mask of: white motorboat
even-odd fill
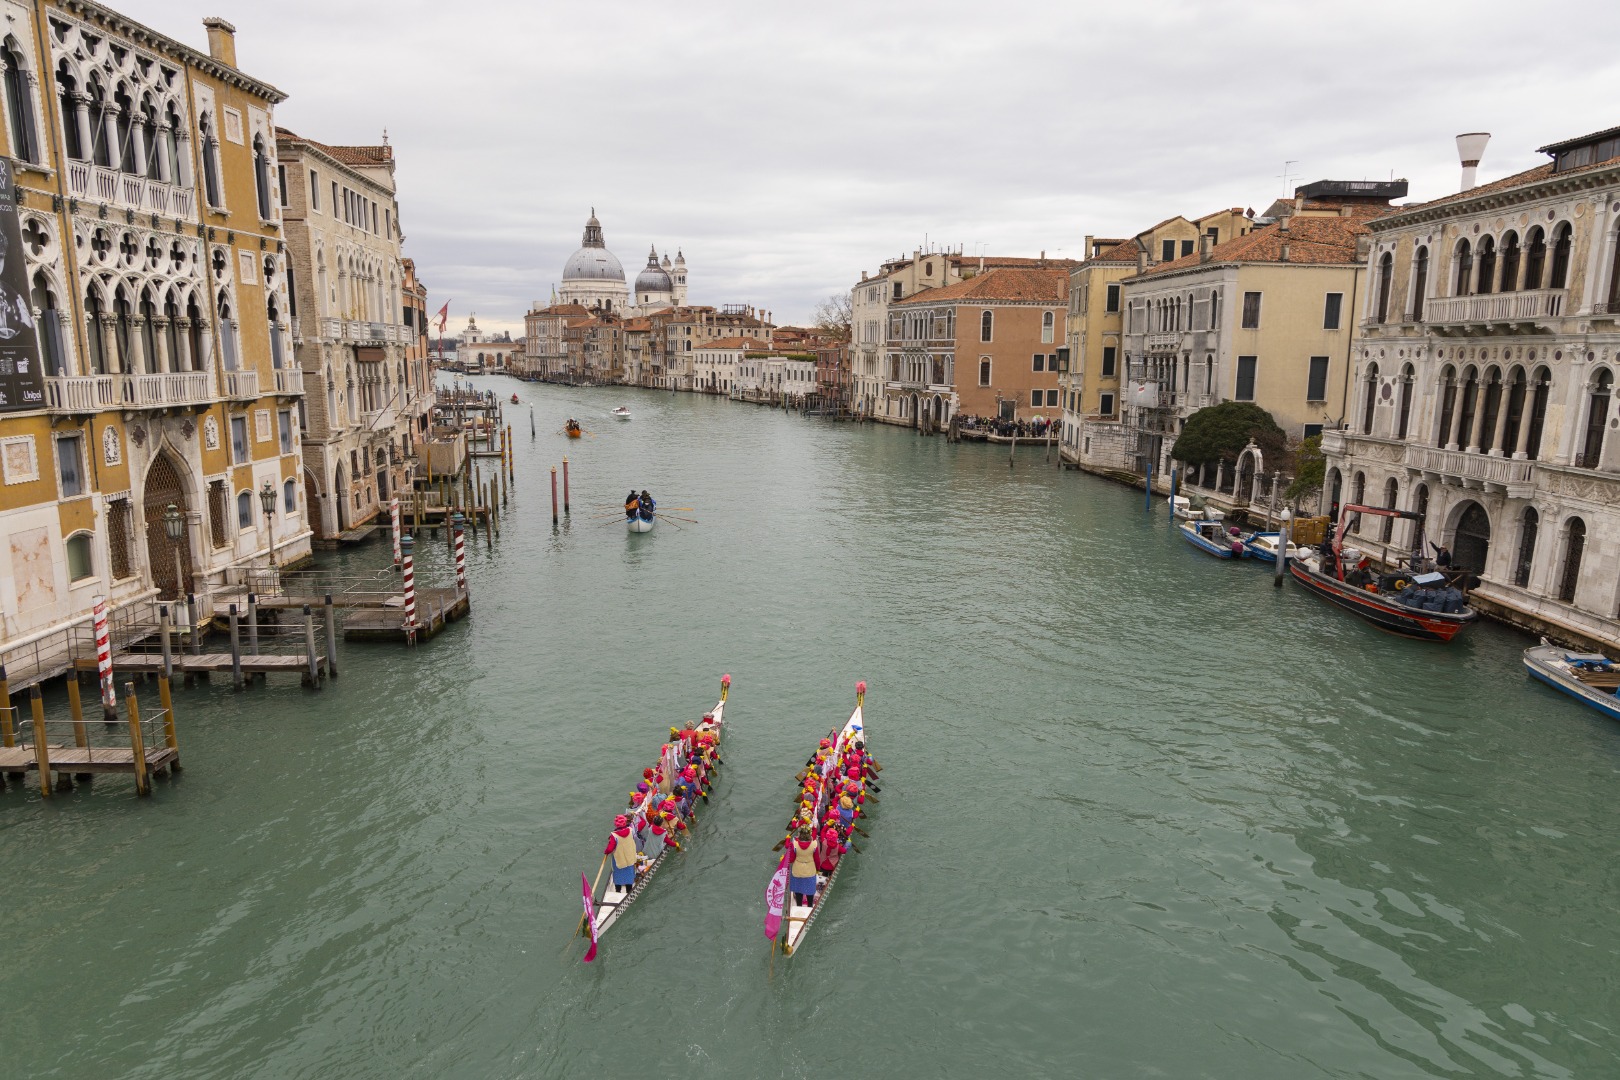
[[[620,406],[611,410],[611,415],[618,420],[627,421],[631,419],[631,414],[629,409],[625,406]]]

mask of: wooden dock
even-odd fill
[[[168,771],[177,773],[181,767],[170,686],[166,679],[159,682],[161,708],[142,716],[133,681],[125,683],[127,719],[112,713],[86,720],[75,675],[68,682],[71,719],[48,719],[38,684],[30,687],[31,718],[23,721],[0,678],[0,790],[4,790],[7,780],[20,783],[27,772],[37,773],[41,794],[49,798],[54,789],[71,789],[76,779],[88,782],[95,773],[126,773],[135,777],[138,795],[150,795],[152,776]],[[52,729],[59,733],[57,742],[49,736]]]
[[[416,640],[425,640],[439,633],[451,622],[466,616],[471,609],[468,595],[454,588],[419,588],[416,592],[416,616],[418,623],[415,633]],[[369,640],[404,641],[407,637],[403,622],[403,599],[398,604],[351,611],[343,621],[344,640]]]
[[[244,653],[240,658],[240,668],[245,675],[279,673],[303,674],[308,670],[308,657],[303,655],[252,655]],[[175,651],[171,656],[172,670],[183,674],[232,672],[233,668],[232,654],[228,652],[188,653]],[[114,670],[149,675],[163,674],[163,659],[160,653],[122,652],[112,656]],[[96,660],[78,659],[74,665],[81,671],[96,672]],[[317,670],[323,674],[327,671],[327,656],[323,653],[316,653]]]

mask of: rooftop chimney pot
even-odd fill
[[[207,32],[210,57],[232,68],[236,67],[235,26],[221,17],[210,17],[202,20]]]
[[[1477,168],[1490,138],[1490,133],[1475,132],[1461,134],[1456,137],[1457,148],[1462,167],[1460,191],[1469,191],[1477,185]]]

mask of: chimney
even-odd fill
[[[1210,244],[1210,239],[1209,234],[1205,233],[1200,235],[1199,246],[1199,259],[1200,263],[1206,263],[1211,259]]]
[[[207,32],[210,57],[232,68],[236,68],[235,31],[234,25],[222,18],[211,17],[202,20]]]
[[[1138,255],[1138,273],[1144,273],[1148,267],[1149,257],[1147,251],[1139,246]]]
[[[1455,138],[1462,168],[1460,191],[1467,192],[1477,185],[1477,168],[1490,137],[1490,133],[1462,133]]]
[[[1285,262],[1290,262],[1290,247],[1289,243],[1285,242],[1281,246],[1280,261]]]

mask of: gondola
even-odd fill
[[[816,918],[827,905],[832,890],[848,863],[849,856],[845,855],[839,859],[831,874],[817,872],[817,893],[813,904],[808,907],[799,904],[789,891],[785,897],[786,904],[780,939],[783,956],[792,956],[802,945]],[[864,704],[865,682],[857,683],[857,703],[850,717],[833,741],[833,754],[828,760],[835,765],[844,750],[857,739],[871,748],[864,718]],[[859,782],[862,793],[866,792],[867,782],[864,776]],[[817,810],[818,819],[823,807],[818,805]],[[863,815],[857,821],[866,820]]]
[[[658,855],[649,861],[644,854],[633,885],[628,892],[619,893],[609,884],[601,897],[594,897],[589,909],[592,920],[593,952],[595,942],[641,897],[657,872],[675,849],[667,844]],[[729,695],[730,675],[724,675],[721,681],[720,700],[693,730],[700,735],[706,732],[714,733],[717,755],[724,740],[724,710]],[[681,747],[666,755],[664,766],[677,771],[687,763],[685,748]],[[638,812],[632,822],[632,827],[645,820],[642,812]],[[599,869],[598,882],[603,877]],[[593,883],[592,894],[596,887]]]
[[[1367,587],[1345,579],[1345,564],[1359,565],[1361,553],[1343,546],[1344,531],[1352,513],[1422,520],[1417,512],[1353,504],[1343,506],[1331,546],[1303,551],[1298,559],[1289,559],[1288,568],[1293,579],[1312,593],[1387,632],[1417,640],[1448,642],[1479,617],[1477,612],[1463,602],[1461,592],[1452,587],[1446,575],[1438,572],[1382,574]]]

